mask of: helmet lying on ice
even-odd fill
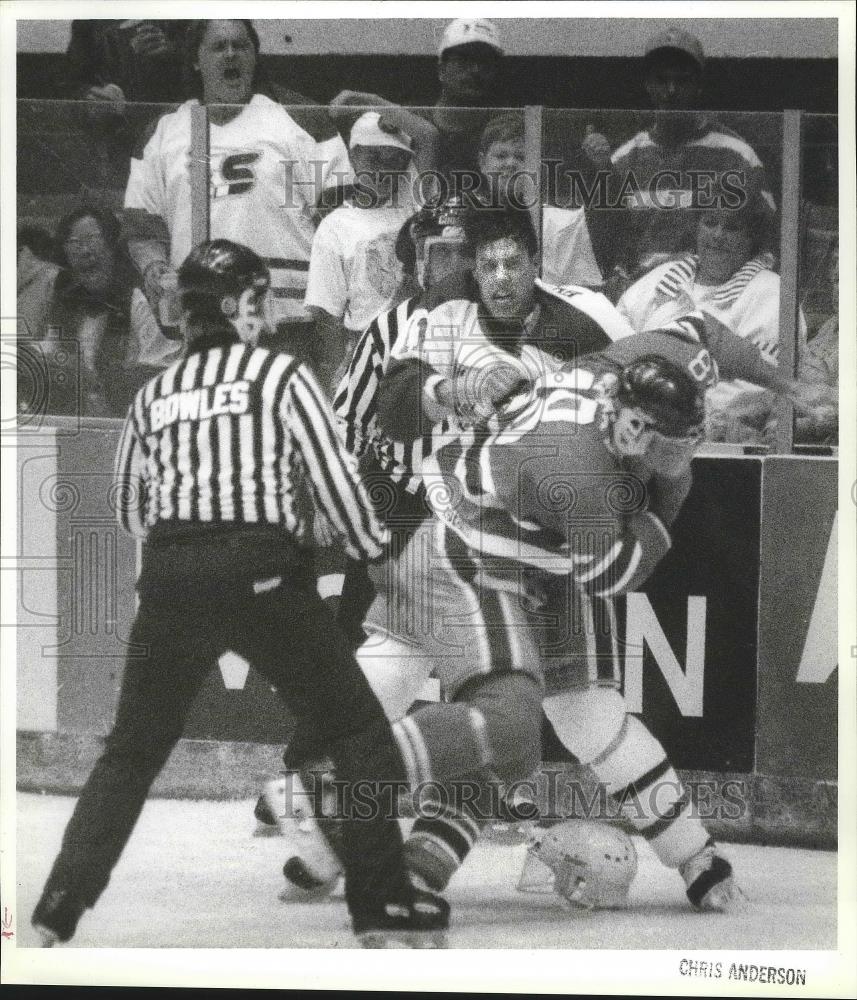
[[[586,908],[611,908],[624,906],[627,902],[629,891],[637,870],[637,854],[631,839],[617,827],[604,821],[584,820],[569,820],[545,830],[537,830],[529,847],[518,885],[519,892],[554,892],[570,904]]]

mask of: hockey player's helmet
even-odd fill
[[[408,220],[400,231],[396,243],[396,253],[405,270],[416,275],[421,287],[426,288],[427,280],[437,281],[438,275],[429,276],[431,258],[446,247],[452,247],[458,255],[465,256],[464,223],[474,208],[460,197],[453,197],[435,204],[426,206]]]
[[[244,245],[225,239],[215,239],[198,245],[183,262],[178,272],[178,289],[181,296],[182,310],[197,330],[204,330],[208,324],[220,328],[226,320],[236,329],[242,340],[250,340],[252,332],[258,337],[259,328],[265,325],[264,306],[270,285],[270,272],[261,257]]]
[[[619,404],[641,410],[652,419],[658,432],[667,437],[684,438],[698,435],[704,424],[705,414],[704,389],[684,368],[660,355],[653,354],[643,356],[626,366],[620,375],[617,395]]]
[[[623,831],[608,822],[584,819],[571,819],[535,834],[528,850],[517,888],[523,892],[554,892],[571,905],[588,909],[623,907],[627,902],[628,894],[637,870],[637,855],[633,843]]]

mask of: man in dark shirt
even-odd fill
[[[482,18],[462,18],[453,21],[445,28],[439,47],[438,77],[441,85],[441,93],[431,113],[431,119],[439,132],[438,169],[449,178],[456,172],[478,170],[479,139],[490,113],[485,109],[494,106],[496,89],[500,74],[504,50],[498,29],[492,21]]]
[[[450,22],[445,28],[438,47],[438,76],[441,86],[441,93],[433,107],[417,111],[433,124],[439,132],[435,167],[448,181],[444,196],[454,196],[462,191],[462,181],[454,182],[455,175],[479,174],[480,137],[496,103],[497,87],[500,78],[504,48],[497,25],[485,18],[462,18]],[[343,91],[330,102],[335,114],[340,114],[344,105],[354,105],[355,119],[360,107],[382,107],[391,103],[377,94],[354,91]],[[474,189],[470,182],[463,190]]]
[[[710,115],[699,112],[705,59],[702,45],[695,36],[679,28],[672,27],[648,40],[642,65],[644,87],[655,110],[645,128],[611,152],[607,138],[592,130],[583,141],[583,149],[595,166],[609,172],[609,192],[606,209],[587,211],[587,222],[596,260],[610,286],[608,293],[614,302],[631,280],[675,254],[693,248],[697,215],[688,210],[698,197],[719,185],[730,186],[742,202],[758,191],[773,212],[775,206],[762,162],[750,144]],[[617,202],[624,210],[616,211]]]

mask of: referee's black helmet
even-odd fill
[[[225,239],[216,239],[199,244],[188,256],[178,270],[178,286],[183,311],[191,322],[207,321],[214,322],[233,321],[238,314],[240,301],[245,292],[251,291],[256,299],[262,298],[270,287],[270,272],[261,257],[244,245]]]
[[[620,405],[638,408],[651,417],[660,433],[669,437],[685,437],[699,431],[704,425],[705,417],[704,386],[698,382],[680,365],[658,354],[650,354],[637,359],[625,367],[620,375],[617,395]]]

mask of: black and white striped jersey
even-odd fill
[[[358,341],[348,369],[335,395],[333,403],[341,435],[349,452],[360,458],[370,454],[378,468],[409,493],[416,495],[422,491],[421,464],[433,447],[430,433],[410,443],[395,441],[382,430],[378,424],[377,405],[378,390],[397,344],[404,336],[415,313],[421,309],[418,298],[414,297],[381,314],[371,322]],[[446,427],[437,429],[442,434]],[[434,430],[427,425],[426,431]]]
[[[357,475],[355,459],[345,451],[336,432],[333,414],[313,376],[291,356],[238,343],[212,347],[192,354],[149,381],[137,394],[127,416],[116,459],[119,522],[129,531],[144,538],[154,526],[280,525],[298,543],[311,543],[313,511],[325,519],[353,558],[374,558],[380,555],[384,535]]]

